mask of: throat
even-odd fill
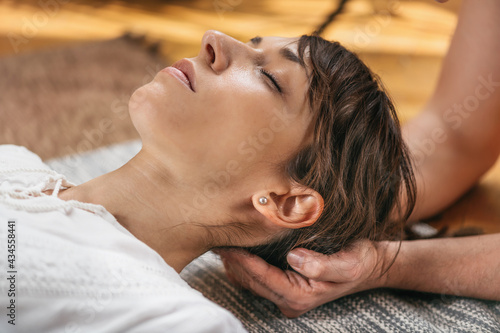
[[[59,198],[66,200],[74,200],[101,205],[116,218],[118,222],[137,238],[155,251],[172,267],[179,272],[194,259],[209,250],[209,244],[206,243],[207,238],[207,230],[199,224],[188,222],[179,207],[181,203],[192,199],[192,193],[184,193],[181,189],[174,187],[175,182],[167,177],[168,173],[150,161],[144,161],[140,156],[136,156],[121,168],[80,185],[63,190],[58,193]],[[52,194],[50,189],[46,194]],[[176,193],[175,197],[169,193]]]

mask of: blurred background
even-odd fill
[[[69,0],[12,0],[0,2],[0,56],[77,42],[115,38],[126,32],[145,36],[152,41],[161,41],[160,51],[167,63],[186,57],[195,56],[198,52],[202,35],[208,29],[219,30],[245,42],[256,35],[297,36],[314,31],[339,4],[339,0],[176,0],[113,1],[99,0],[93,1]],[[325,38],[337,40],[356,52],[382,77],[404,117],[411,116],[420,109],[434,87],[441,60],[446,51],[455,26],[460,1],[453,0],[441,5],[432,0],[349,0],[345,5],[344,9],[326,29],[324,33]],[[8,34],[22,36],[29,31],[27,41],[16,41],[19,45],[14,48]]]
[[[179,59],[197,55],[204,32],[209,29],[219,30],[244,42],[257,35],[264,36],[271,35],[293,37],[313,32],[337,9],[342,0],[145,0],[141,1],[95,0],[0,0],[0,143],[13,143],[27,146],[44,160],[77,153],[83,153],[104,146],[139,138],[128,118],[127,99],[136,88],[152,79],[161,68]],[[451,0],[443,5],[431,0],[349,0],[324,32],[324,38],[339,41],[359,55],[381,78],[393,98],[402,121],[407,121],[424,107],[435,86],[441,64],[454,30],[461,1]],[[434,218],[434,225],[440,227],[453,222],[452,230],[462,227],[478,227],[486,232],[499,232],[500,204],[500,163],[478,186],[442,215]]]

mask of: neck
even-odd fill
[[[193,208],[195,193],[192,186],[188,186],[179,181],[167,170],[165,166],[148,153],[142,150],[133,159],[119,169],[78,186],[70,188],[60,193],[60,198],[66,200],[72,199],[102,205],[127,229],[136,237],[161,255],[167,263],[179,273],[189,262],[218,244],[208,244],[209,237],[208,230],[193,221],[198,218],[198,212]],[[211,216],[209,212],[204,208],[204,216]]]

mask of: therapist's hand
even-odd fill
[[[270,265],[262,259],[243,250],[237,249],[218,251],[223,261],[228,278],[231,282],[275,303],[284,315],[291,318],[296,317],[318,306],[341,297],[361,291],[384,286],[384,276],[380,276],[386,266],[389,257],[382,243],[374,243],[367,240],[357,241],[348,251],[342,251],[329,256],[303,249],[296,249],[289,254],[287,258],[289,263],[299,274],[290,270],[285,271]]]

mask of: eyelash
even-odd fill
[[[260,69],[261,74],[265,75],[273,84],[278,92],[281,93],[282,93],[282,90],[275,76],[263,69]]]

